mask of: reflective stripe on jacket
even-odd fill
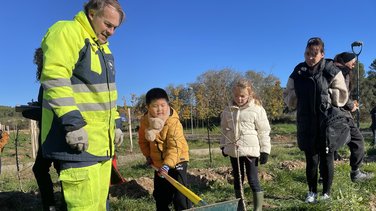
[[[167,119],[163,128],[159,134],[157,134],[156,141],[151,142],[145,139],[145,129],[147,129],[149,125],[148,116],[147,114],[142,117],[140,122],[139,135],[139,145],[142,152],[145,157],[150,157],[152,160],[154,165],[159,168],[164,164],[168,165],[170,168],[174,168],[177,164],[182,162],[189,161],[189,148],[183,132],[183,128],[176,111],[172,109],[171,116]]]
[[[85,14],[82,10],[75,17],[73,21],[59,21],[49,28],[42,42],[42,47],[44,54],[44,64],[41,77],[41,82],[44,89],[42,107],[42,147],[44,156],[55,159],[71,161],[97,161],[109,159],[113,153],[113,145],[115,122],[119,117],[116,104],[117,96],[117,91],[115,83],[115,69],[113,57],[107,43],[100,44]],[[76,130],[83,127],[88,132],[88,151],[80,153],[72,149],[66,143],[65,136],[68,131]]]

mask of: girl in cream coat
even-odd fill
[[[246,175],[253,193],[253,198],[254,210],[262,210],[263,194],[258,177],[258,162],[264,165],[267,161],[271,148],[269,132],[270,134],[270,126],[265,111],[257,97],[253,92],[251,84],[247,79],[240,79],[235,82],[233,88],[233,103],[223,111],[221,115],[221,126],[222,136],[220,145],[224,156],[230,156],[232,167],[233,169],[235,194],[237,198],[241,198],[241,187],[238,168],[240,168],[241,179],[241,183],[244,183],[244,178]],[[239,157],[239,166],[238,163],[237,157]]]

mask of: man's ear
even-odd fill
[[[94,20],[93,19],[95,15],[96,11],[92,9],[90,9],[88,13],[89,13],[88,16],[90,20]]]

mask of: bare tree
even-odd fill
[[[207,110],[206,116],[210,118],[213,117],[218,117],[224,108],[231,100],[231,84],[236,78],[241,77],[241,74],[230,69],[225,69],[218,71],[208,71],[198,77],[197,84],[200,84],[200,88],[202,93],[200,99],[204,101],[200,104],[203,106],[209,106],[206,108],[202,108]]]

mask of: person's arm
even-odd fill
[[[256,123],[255,121],[255,126],[257,131],[257,135],[259,140],[260,148],[260,153],[265,153],[270,154],[271,149],[270,134],[271,129],[270,126],[265,109],[262,106],[258,115]]]
[[[334,77],[329,86],[329,93],[331,98],[331,102],[334,106],[341,107],[345,105],[347,103],[348,99],[348,92],[345,81],[344,77],[341,71],[339,71],[337,75]]]
[[[221,133],[220,144],[220,148],[223,149],[228,141],[226,141],[226,128],[228,128],[227,123],[226,115],[225,114],[226,110],[224,110],[221,114],[220,125]]]
[[[183,128],[181,123],[180,123],[179,119],[175,118],[169,125],[166,141],[167,147],[165,151],[163,152],[164,156],[163,164],[168,165],[170,168],[174,168],[180,161],[181,153],[182,155],[183,143],[187,141],[186,140],[183,132]]]
[[[350,97],[350,91],[351,91],[349,86],[350,84],[350,74],[349,74],[340,68],[345,80],[345,82],[349,95],[348,100],[343,108],[348,111],[353,112],[357,110],[355,109],[358,109],[357,103],[356,99],[354,102]],[[337,65],[336,65],[337,67],[339,66]]]
[[[285,90],[283,92],[283,98],[286,105],[291,109],[296,109],[297,103],[297,99],[295,91],[294,83],[294,79],[290,78],[289,77]]]
[[[226,146],[229,142],[227,135],[228,125],[226,115],[227,109],[226,109],[221,113],[220,120],[221,120],[220,123],[221,134],[220,141],[220,149],[223,156],[225,157],[229,156],[225,153],[225,148]]]
[[[42,106],[51,108],[60,120],[66,131],[72,131],[77,130],[86,125],[86,124],[75,102],[73,88],[70,80],[72,76],[74,68],[79,56],[79,52],[83,46],[81,39],[76,33],[76,29],[61,22],[59,22],[51,27],[43,39],[42,43],[42,47],[44,54],[43,58],[44,62],[43,68],[40,80],[44,90],[43,99],[48,104]]]
[[[121,117],[118,111],[116,111],[114,119],[115,119],[115,128],[120,128],[121,130],[122,126],[122,122]]]
[[[349,99],[345,105],[344,108],[346,110],[353,112],[357,109],[356,105],[353,103],[355,102]]]

